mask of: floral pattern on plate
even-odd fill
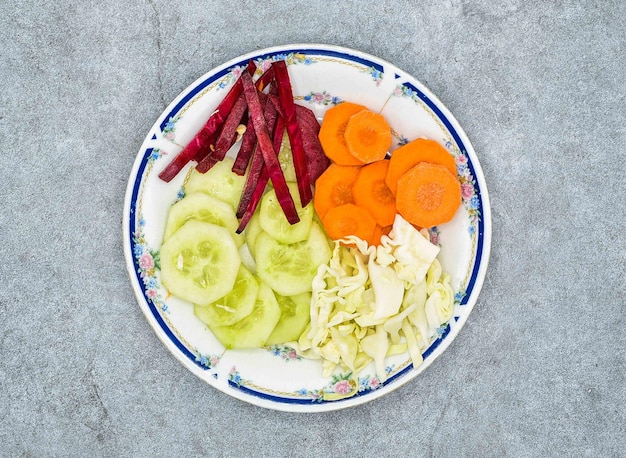
[[[332,95],[325,90],[320,92],[311,92],[301,98],[307,102],[326,106],[331,105],[336,105],[342,102],[341,98]]]

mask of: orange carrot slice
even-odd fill
[[[323,224],[327,234],[331,239],[335,240],[343,238],[350,235],[356,236],[364,240],[370,240],[376,227],[376,222],[367,210],[352,204],[346,204],[330,209],[322,219]]]
[[[390,162],[387,160],[380,160],[361,167],[352,188],[355,204],[369,211],[379,226],[387,226],[392,225],[396,214],[396,206],[395,197],[385,182]]]
[[[443,165],[456,177],[456,165],[453,156],[441,145],[437,141],[421,138],[408,143],[392,152],[389,169],[386,180],[387,185],[395,195],[399,178],[407,171],[420,162],[425,162]]]
[[[411,223],[419,227],[428,228],[450,221],[461,204],[461,192],[459,180],[444,165],[421,162],[399,177],[397,189],[396,202],[398,213]]]
[[[392,141],[391,128],[383,116],[368,110],[363,110],[351,116],[347,123],[345,130],[345,141],[349,151],[356,158],[365,164],[384,159],[391,145]]]
[[[344,166],[332,163],[322,174],[316,181],[315,186],[314,201],[314,207],[319,217],[323,218],[330,209],[339,206],[350,203],[354,203],[352,188],[360,169],[358,166]]]
[[[347,123],[351,116],[367,108],[363,106],[348,102],[343,102],[333,107],[326,111],[319,133],[319,139],[326,156],[334,162],[340,165],[362,165],[362,162],[351,155],[345,141],[345,131]]]

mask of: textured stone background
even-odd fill
[[[303,456],[623,456],[626,433],[626,301],[626,184],[623,168],[626,157],[626,1],[510,1],[284,2],[118,1],[54,2],[3,0],[0,5],[0,312],[0,456],[290,456],[295,448]],[[379,400],[356,408],[326,414],[300,415],[265,410],[231,399],[193,376],[160,343],[137,306],[125,269],[120,226],[125,189],[133,161],[146,132],[168,103],[190,83],[216,65],[244,53],[271,45],[316,42],[353,47],[391,61],[424,82],[454,113],[476,147],[489,187],[494,219],[492,257],[483,291],[467,325],[449,349],[419,378]]]

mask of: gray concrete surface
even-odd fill
[[[0,4],[0,346],[0,456],[270,456],[326,456],[590,456],[626,457],[626,235],[626,97],[626,1],[511,1],[341,2],[159,1],[50,2],[3,0]],[[136,303],[125,268],[120,225],[125,188],[134,158],[148,129],[170,100],[206,70],[243,53],[271,45],[315,41],[357,48],[390,61],[422,80],[452,111],[470,136],[481,160],[490,191],[494,223],[492,257],[484,289],[468,323],[448,351],[419,378],[375,402],[333,413],[308,415],[272,412],[234,400],[200,381],[175,360],[155,336]]]

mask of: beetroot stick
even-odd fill
[[[241,176],[244,175],[253,153],[257,141],[251,117],[248,117],[246,128],[241,141],[241,145],[234,162],[232,169],[233,172]],[[265,105],[267,101],[267,97],[261,92],[259,96],[261,103],[265,111],[266,122],[268,122],[268,114],[265,109]],[[257,88],[263,85],[259,85],[260,78],[257,82]],[[266,71],[263,76],[269,74]]]
[[[213,167],[219,161],[210,154],[209,154],[204,157],[204,158],[200,160],[196,166],[196,170],[201,173],[205,173]]]
[[[295,104],[296,112],[299,124],[303,127],[305,126],[311,130],[314,130],[317,135],[321,127],[314,113],[308,108],[301,105]]]
[[[263,163],[258,179],[245,210],[241,216],[241,220],[236,233],[241,233],[246,227],[254,213],[263,195],[269,179],[267,168]],[[273,138],[273,146],[276,152],[280,149],[285,128],[284,118],[278,116],[274,127]]]
[[[242,217],[248,208],[254,192],[261,175],[262,171],[265,167],[264,163],[263,156],[258,146],[253,147],[252,158],[249,171],[236,214],[238,218]],[[264,115],[265,121],[269,128],[273,129],[277,118],[277,112],[272,104],[266,104],[264,110]],[[254,131],[253,125],[250,128],[253,133]]]
[[[306,155],[304,150],[300,128],[297,119],[296,109],[293,99],[293,94],[288,72],[285,61],[281,60],[273,63],[276,84],[278,89],[280,104],[285,117],[287,132],[289,137],[300,198],[302,207],[306,206],[312,199],[312,191],[308,176]]]
[[[237,128],[241,122],[246,112],[247,106],[245,97],[241,94],[227,117],[224,123],[215,145],[215,149],[211,156],[215,158],[218,161],[223,160],[227,152],[235,142],[237,135]]]
[[[293,200],[288,188],[268,131],[267,125],[263,113],[263,109],[260,102],[257,90],[249,74],[243,73],[241,79],[245,95],[249,110],[249,115],[253,120],[253,125],[257,136],[258,148],[260,148],[271,181],[275,190],[280,205],[283,210],[288,221],[292,224],[299,222],[299,217]]]
[[[248,204],[241,216],[241,220],[236,232],[241,233],[246,227],[253,215],[263,195],[269,179],[267,168],[264,164],[262,164],[260,174],[255,186],[250,196]]]
[[[241,176],[244,175],[250,161],[256,142],[256,137],[250,117],[247,122],[246,129],[242,137],[241,145],[234,162],[232,169],[233,172]]]

